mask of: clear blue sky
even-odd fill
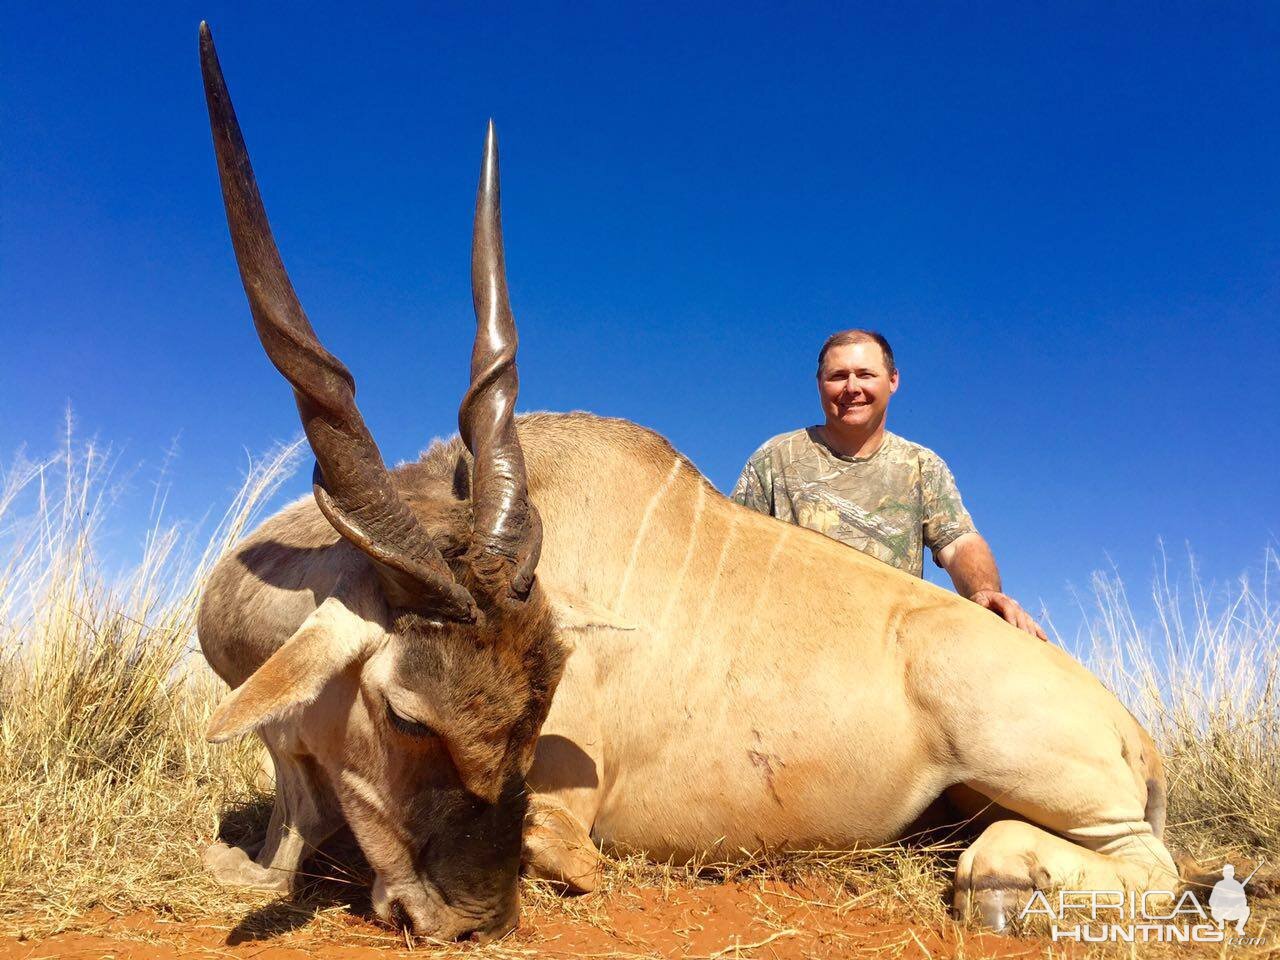
[[[126,465],[143,462],[112,535],[126,545],[140,537],[155,473],[175,437],[170,515],[197,517],[226,500],[250,452],[299,432],[289,392],[256,343],[225,228],[197,64],[197,22],[210,20],[286,263],[317,330],[358,377],[361,406],[389,461],[403,460],[454,427],[472,328],[468,265],[470,219],[485,121],[495,117],[501,139],[508,270],[521,335],[522,409],[584,409],[631,418],[665,433],[724,490],[761,440],[817,418],[812,356],[826,332],[853,324],[880,327],[895,344],[904,376],[889,426],[943,454],[1002,564],[1010,593],[1066,614],[1065,586],[1112,559],[1143,594],[1159,537],[1195,546],[1210,577],[1225,578],[1254,563],[1280,530],[1280,399],[1280,7],[1262,4],[934,5],[524,5],[234,4],[7,5],[0,22],[0,453],[52,448],[69,401],[82,434],[114,444]]]

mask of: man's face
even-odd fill
[[[890,375],[881,349],[875,342],[859,342],[835,346],[828,350],[818,377],[820,399],[828,426],[860,429],[873,428],[883,420],[891,395],[896,391],[899,382],[897,371]]]

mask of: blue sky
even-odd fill
[[[250,452],[299,432],[288,389],[257,346],[226,233],[200,84],[196,25],[209,19],[285,260],[315,327],[358,377],[361,407],[388,460],[403,460],[454,427],[472,328],[468,265],[470,218],[485,121],[492,115],[501,135],[508,272],[521,335],[522,409],[582,409],[631,418],[667,434],[723,490],[763,439],[817,418],[812,357],[826,332],[854,324],[881,328],[894,343],[904,375],[889,426],[945,456],[1015,595],[1071,621],[1066,588],[1112,560],[1142,595],[1161,537],[1179,554],[1189,541],[1210,578],[1227,578],[1256,563],[1278,533],[1280,308],[1280,8],[1258,4],[1066,5],[519,5],[168,4],[10,6],[0,16],[0,456],[54,447],[69,402],[81,435],[112,444],[132,480],[111,535],[124,548],[140,540],[154,481],[169,449],[170,515],[196,518],[226,502]]]

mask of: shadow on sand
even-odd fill
[[[349,829],[343,828],[306,859],[300,867],[301,885],[292,895],[274,900],[247,913],[227,936],[226,944],[232,946],[248,942],[268,940],[305,926],[319,912],[337,907],[366,920],[373,917],[370,895],[373,873]],[[230,805],[223,812],[218,837],[221,842],[244,849],[253,855],[261,848],[271,815],[272,798],[265,796],[249,802]]]

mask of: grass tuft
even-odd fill
[[[215,529],[198,544],[178,528],[157,526],[147,536],[134,569],[108,579],[97,551],[98,536],[110,507],[110,458],[92,446],[77,449],[69,438],[61,452],[40,462],[21,461],[0,478],[0,846],[0,918],[12,922],[37,915],[57,927],[98,906],[115,912],[146,907],[195,913],[228,898],[201,877],[193,842],[212,836],[222,808],[251,794],[258,753],[250,743],[215,751],[204,742],[203,729],[221,687],[193,649],[195,612],[204,575],[217,556],[238,539],[298,459],[299,445],[280,447],[251,465],[240,491]]]
[[[1113,573],[1094,574],[1089,636],[1080,657],[1125,703],[1156,740],[1164,755],[1169,786],[1168,829],[1175,842],[1197,856],[1268,855],[1274,865],[1280,846],[1280,554],[1268,548],[1259,573],[1224,585],[1204,585],[1191,555],[1184,583],[1173,578],[1163,550],[1151,597],[1157,620],[1145,627],[1136,619],[1123,582]]]

